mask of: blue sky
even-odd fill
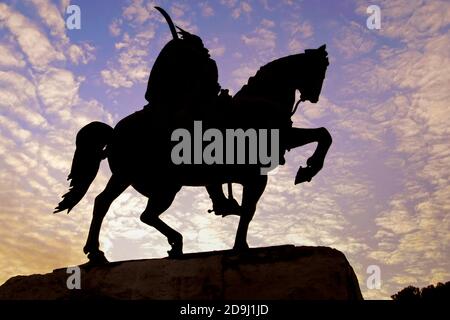
[[[327,43],[330,64],[319,104],[302,104],[293,119],[297,127],[327,127],[333,136],[334,142],[322,172],[309,184],[294,186],[295,172],[313,151],[314,145],[288,153],[286,165],[271,177],[249,232],[250,246],[264,246],[291,243],[297,245],[327,245],[343,251],[356,271],[365,298],[385,298],[408,285],[422,286],[450,279],[450,246],[449,126],[450,42],[449,38],[450,8],[448,1],[361,1],[230,0],[212,1],[68,1],[30,0],[0,2],[0,263],[0,283],[13,275],[46,272],[60,266],[79,264],[85,260],[81,251],[87,234],[94,197],[102,190],[110,174],[106,163],[84,200],[68,215],[51,215],[52,210],[68,187],[66,179],[73,154],[76,131],[91,121],[98,120],[113,124],[143,106],[147,78],[158,52],[170,38],[169,29],[153,5],[159,5],[167,10],[178,25],[201,36],[218,65],[221,85],[235,93],[259,67],[274,59]],[[101,242],[110,260],[163,257],[169,248],[164,237],[138,220],[146,200],[130,188],[113,204],[102,229]],[[186,252],[225,249],[232,247],[237,221],[234,217],[218,218],[205,213],[211,205],[205,191],[200,188],[185,188],[162,218],[184,234]],[[71,3],[81,7],[81,30],[67,30],[65,9]],[[375,264],[381,268],[382,289],[370,290],[366,285],[366,268]],[[373,3],[381,8],[381,30],[368,30],[366,8]]]

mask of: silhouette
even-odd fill
[[[145,98],[150,103],[144,109],[151,108],[154,117],[159,119],[172,128],[184,126],[195,119],[200,120],[211,119],[213,114],[217,113],[217,109],[225,108],[231,104],[231,98],[227,90],[223,90],[218,82],[218,69],[214,60],[210,58],[209,52],[199,37],[175,26],[168,14],[161,7],[154,7],[163,14],[170,28],[173,39],[167,43],[155,61],[149,77]],[[239,205],[232,197],[225,198],[220,184],[214,184],[206,187],[213,202],[213,210],[218,215],[239,214]],[[176,32],[177,27],[180,31]]]
[[[215,128],[223,133],[228,129],[278,129],[279,133],[281,165],[285,151],[314,142],[318,143],[316,150],[308,160],[305,168],[299,167],[294,183],[310,181],[323,167],[325,157],[332,142],[331,136],[325,128],[307,129],[293,127],[290,119],[301,101],[318,102],[327,67],[329,63],[325,46],[275,60],[262,67],[234,97],[230,97],[227,91],[221,90],[214,72],[215,65],[198,37],[181,30],[182,38],[178,39],[173,23],[168,22],[174,38],[163,50],[152,70],[146,95],[149,105],[119,121],[114,128],[99,122],[92,122],[81,129],[76,136],[76,148],[70,174],[70,188],[54,211],[71,210],[84,196],[95,177],[102,159],[108,159],[112,175],[105,189],[95,199],[92,221],[84,250],[91,264],[108,262],[99,247],[99,235],[102,222],[112,202],[130,186],[149,198],[147,206],[140,218],[142,222],[154,227],[167,237],[170,246],[169,257],[182,256],[183,237],[158,217],[169,208],[182,186],[206,186],[213,201],[224,196],[220,186],[225,183],[239,183],[244,187],[239,213],[240,218],[233,249],[239,252],[249,248],[246,240],[249,225],[255,212],[257,203],[266,187],[267,176],[261,174],[262,163],[228,164],[174,164],[171,157],[171,151],[177,143],[170,138],[176,128],[184,128],[192,133],[194,120],[202,120],[204,128]],[[181,54],[166,75],[160,73],[165,70],[165,60]],[[300,91],[301,97],[293,109],[296,89]],[[199,59],[195,64],[192,59]]]
[[[450,281],[444,283],[437,283],[436,287],[435,285],[430,285],[421,289],[413,286],[409,286],[403,289],[390,297],[395,301],[408,302],[416,302],[425,301],[429,302],[436,301],[449,301],[450,297]]]

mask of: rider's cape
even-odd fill
[[[185,118],[194,118],[201,119],[205,114],[205,112],[213,112],[208,108],[213,108],[220,90],[218,82],[218,73],[217,66],[214,60],[210,58],[208,51],[203,45],[199,37],[186,33],[183,38],[173,39],[167,43],[158,56],[151,71],[145,96],[150,108],[158,110],[163,113],[170,116]]]

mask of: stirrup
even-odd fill
[[[230,215],[236,215],[240,216],[241,212],[241,207],[238,203],[234,198],[230,199],[231,198],[227,198],[225,201],[221,201],[219,205],[213,203],[213,209],[209,209],[208,212],[209,213],[215,212],[213,214],[224,217]]]

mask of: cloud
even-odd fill
[[[207,41],[207,43],[206,45],[210,52],[210,53],[214,60],[215,58],[223,56],[226,50],[225,46],[219,42],[219,38],[218,37],[214,37],[211,41]]]
[[[338,51],[342,54],[347,58],[366,53],[370,51],[374,48],[375,41],[371,35],[372,33],[366,28],[360,24],[353,21],[351,21],[348,25],[344,26],[337,37],[334,38],[334,44]]]
[[[220,0],[220,2],[221,4],[231,8],[235,6],[236,5],[238,1],[236,0]]]
[[[252,34],[248,35],[241,35],[241,39],[245,45],[252,47],[258,50],[273,50],[276,46],[277,36],[275,32],[266,28],[262,27],[258,27]]]
[[[245,1],[229,0],[221,0],[220,3],[225,6],[231,9],[231,16],[233,19],[237,19],[244,13],[248,15],[253,9],[249,2]]]
[[[413,1],[398,0],[390,1],[383,0],[378,3],[381,9],[382,19],[382,26],[379,32],[384,36],[390,37],[398,39],[407,45],[412,47],[416,43],[427,37],[432,37],[442,30],[450,24],[450,4],[446,1],[421,1],[417,0]],[[360,1],[360,4],[357,9],[358,13],[364,14],[367,7],[365,3]]]
[[[68,217],[64,215],[58,217],[51,214],[58,197],[67,187],[65,181],[72,158],[76,131],[90,121],[101,120],[111,123],[113,119],[96,100],[86,101],[77,96],[79,83],[69,70],[50,67],[41,74],[36,74],[34,79],[28,74],[24,76],[14,71],[0,72],[0,133],[0,165],[3,169],[0,174],[2,182],[0,186],[0,217],[2,224],[0,243],[2,258],[0,264],[0,282],[13,275],[49,271],[58,266],[74,265],[83,259],[81,249],[88,221],[81,215]],[[81,210],[90,210],[86,202],[80,205]],[[100,172],[99,183],[105,182],[104,173]],[[101,185],[94,184],[91,190],[97,191]],[[19,233],[21,241],[16,241]]]
[[[114,67],[112,66],[107,69],[101,71],[101,75],[104,82],[108,85],[115,88],[124,87],[130,88],[136,83],[143,83],[148,79],[149,71],[148,61],[146,59],[148,55],[147,51],[143,49],[141,45],[134,40],[123,46],[117,46],[118,50],[124,48],[119,54],[117,58],[118,67]]]
[[[149,54],[148,49],[150,42],[155,36],[154,25],[149,25],[142,31],[137,31],[132,37],[127,33],[123,34],[121,41],[116,43],[115,47],[118,53],[116,57],[108,62],[108,68],[101,71],[100,73],[104,83],[114,88],[124,87],[129,88],[135,84],[147,81],[150,70],[148,58]]]
[[[450,240],[448,236],[449,222],[449,186],[450,177],[444,163],[450,161],[448,150],[441,145],[450,138],[448,127],[450,118],[445,110],[450,96],[447,89],[449,81],[450,63],[450,42],[444,28],[450,23],[441,15],[449,10],[449,5],[437,2],[422,2],[416,5],[407,1],[390,1],[381,3],[383,21],[379,37],[371,50],[372,58],[362,59],[349,68],[354,90],[367,93],[366,106],[369,117],[357,127],[361,130],[369,122],[377,137],[390,147],[385,164],[395,172],[392,182],[398,185],[392,190],[388,202],[379,211],[374,220],[377,229],[375,236],[378,242],[367,255],[379,264],[389,266],[389,270],[399,270],[387,274],[384,283],[393,293],[408,284],[424,286],[437,280],[441,281],[448,277]],[[346,48],[339,48],[349,58],[362,52]],[[386,39],[390,42],[395,41],[395,45],[378,45]],[[356,122],[350,121],[349,126],[356,126]],[[365,7],[362,3],[359,12]],[[387,152],[380,150],[379,155]]]
[[[385,229],[389,232],[396,234],[404,234],[412,232],[418,228],[417,224],[416,217],[410,213],[404,202],[399,199],[395,201],[391,201],[390,205],[392,209],[388,212],[383,213],[378,216],[375,220],[377,225]]]
[[[314,33],[313,28],[310,22],[306,21],[298,21],[298,19],[295,21],[291,21],[283,22],[282,24],[285,30],[287,30],[290,35],[292,36],[296,36],[300,37],[304,39],[313,36]]]
[[[13,10],[7,5],[3,3],[0,3],[0,22],[4,23],[17,40],[18,43],[32,65],[38,67],[43,67],[56,60],[64,60],[65,58],[63,53],[55,49],[50,43],[46,36],[28,19],[23,15]]]
[[[283,29],[289,37],[287,47],[289,54],[295,54],[305,50],[310,40],[314,34],[314,30],[310,22],[304,21],[297,16],[295,16],[295,19],[290,18],[286,21],[282,21],[281,25]]]
[[[17,53],[8,46],[6,45],[0,45],[0,67],[14,67],[21,68],[25,66],[25,62],[22,55],[19,53]]]
[[[214,16],[215,13],[213,7],[206,2],[201,2],[203,3],[199,3],[199,5],[202,11],[202,15],[205,17],[209,17]]]
[[[150,19],[154,10],[153,8],[155,4],[151,1],[144,3],[144,0],[132,0],[130,5],[124,8],[123,15],[124,19],[134,24],[142,24]]]
[[[60,11],[55,5],[51,3],[47,0],[31,0],[43,22],[49,28],[52,35],[58,37],[63,43],[67,43],[69,40],[66,34],[65,23]]]
[[[186,5],[178,3],[174,3],[170,8],[170,11],[174,18],[180,18],[184,16],[188,8]]]
[[[114,70],[102,70],[101,73],[102,78],[105,83],[110,86],[114,88],[118,88],[123,87],[129,88],[133,86],[133,82],[132,81],[127,79],[127,77],[123,75],[120,71],[116,70],[112,69]]]
[[[249,14],[251,11],[252,13],[252,8],[250,4],[249,3],[245,1],[241,1],[239,6],[235,7],[232,11],[232,16],[234,19],[238,19],[241,15],[242,13]]]
[[[273,20],[265,19],[264,18],[261,22],[261,24],[262,26],[267,28],[271,28],[275,27],[276,24],[275,23]]]
[[[288,46],[289,51],[294,54],[299,52],[304,51],[305,48],[301,41],[300,41],[296,39],[293,39],[289,41]]]
[[[121,30],[120,26],[122,22],[122,20],[120,19],[116,20],[114,20],[109,26],[109,30],[112,35],[115,36],[119,36],[121,32]]]
[[[76,64],[83,63],[81,64],[86,64],[95,59],[95,48],[87,43],[82,43],[84,44],[78,45],[73,44],[69,46],[68,51],[68,56],[73,63]]]
[[[46,107],[45,111],[60,115],[62,120],[70,120],[69,108],[77,102],[78,93],[80,82],[76,80],[74,76],[71,72],[64,69],[50,68],[37,78],[37,91],[40,98]]]
[[[248,80],[251,76],[255,75],[258,69],[258,67],[251,67],[247,65],[246,66],[242,66],[232,72],[232,76],[234,77],[234,81],[238,87],[243,86]]]
[[[157,26],[155,20],[165,25],[165,21],[158,11],[154,9],[153,3],[145,3],[142,1],[132,1],[129,6],[123,8],[123,20],[114,20],[110,27],[110,31],[115,36],[119,35],[119,25],[124,29],[129,29],[125,32],[121,31],[122,36],[120,40],[115,43],[116,55],[111,57],[108,61],[107,67],[100,71],[100,75],[104,83],[113,88],[130,88],[137,84],[141,84],[147,81],[151,69],[150,64],[154,58],[153,47],[158,45],[155,38],[155,33]],[[190,32],[195,32],[196,27],[192,25],[191,21],[185,17],[189,9],[187,5],[175,3],[171,6],[170,11],[173,17],[175,23]],[[138,13],[141,9],[144,13]]]
[[[47,120],[42,116],[40,107],[38,101],[35,85],[25,77],[15,72],[6,72],[0,71],[0,104],[2,107],[4,113],[10,117],[14,115],[16,117],[22,120],[30,126],[44,128],[47,126]]]
[[[8,131],[11,136],[21,142],[24,142],[28,140],[31,136],[31,132],[25,129],[21,128],[19,124],[18,123],[3,116],[1,116],[0,121],[1,126]]]
[[[293,186],[296,170],[314,151],[315,143],[293,150],[286,154],[287,163],[270,180],[249,230],[249,243],[253,246],[284,244],[332,246],[344,252],[357,273],[365,298],[385,298],[409,284],[423,286],[448,279],[450,271],[449,246],[449,142],[448,86],[450,73],[447,2],[381,1],[382,29],[368,32],[365,28],[367,2],[359,1],[352,7],[336,7],[335,20],[306,20],[316,4],[294,1],[278,2],[266,10],[267,3],[251,2],[246,15],[241,1],[222,0],[220,5],[212,5],[214,17],[223,18],[227,28],[224,37],[215,34],[216,28],[209,28],[208,3],[174,5],[176,23],[192,32],[199,31],[214,56],[220,56],[221,81],[233,87],[241,86],[264,64],[276,58],[327,42],[330,64],[319,104],[303,103],[293,118],[295,127],[327,127],[333,137],[333,143],[323,169],[310,183]],[[3,32],[0,41],[0,216],[2,222],[0,242],[0,282],[13,275],[49,271],[56,267],[79,263],[86,260],[81,250],[87,235],[94,197],[104,188],[110,174],[106,161],[88,193],[71,215],[52,215],[51,210],[68,187],[66,179],[75,147],[74,142],[77,131],[90,121],[99,120],[112,124],[131,111],[127,107],[107,110],[102,106],[131,101],[142,94],[138,85],[146,82],[152,62],[170,37],[166,24],[151,1],[129,1],[117,5],[122,14],[111,18],[109,26],[111,37],[104,39],[106,46],[93,47],[94,43],[64,43],[64,31],[53,5],[46,2],[52,12],[47,18],[42,12],[30,12],[37,2],[19,13],[12,5],[0,4],[0,23]],[[138,220],[148,200],[130,188],[113,203],[102,228],[101,245],[112,260],[165,256],[169,248],[164,236]],[[183,233],[186,252],[232,248],[238,221],[236,217],[219,218],[207,213],[212,204],[203,188],[184,188],[162,218]],[[382,273],[382,290],[369,290],[365,285],[367,265],[379,265]],[[63,16],[68,1],[58,1],[59,16]],[[238,28],[244,38],[237,42],[233,34]],[[235,197],[241,198],[242,188],[235,185]],[[114,98],[101,93],[114,87]],[[247,18],[236,22],[233,16]],[[360,16],[355,20],[353,9]],[[97,52],[102,59],[94,59]],[[87,71],[83,63],[90,63]]]

